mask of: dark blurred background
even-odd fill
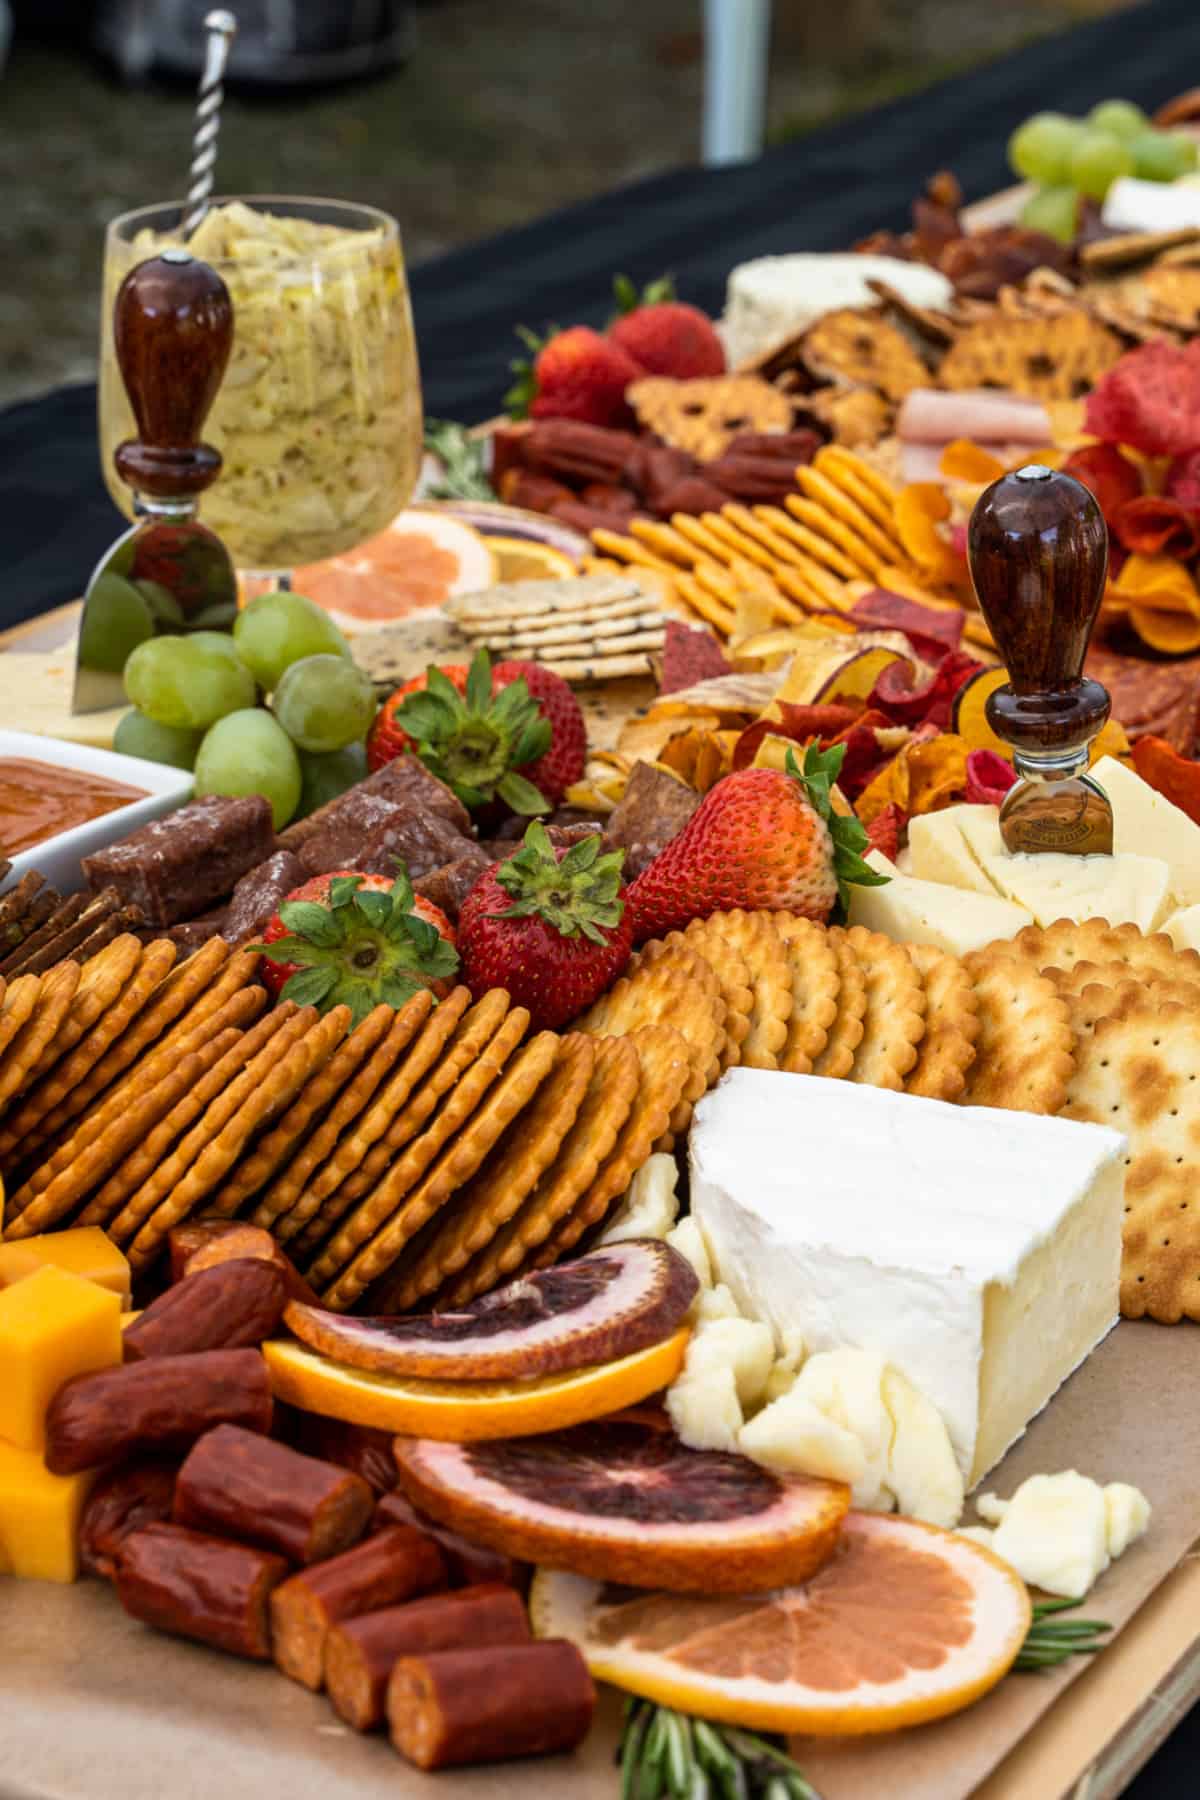
[[[307,193],[375,203],[398,215],[411,264],[651,172],[699,159],[705,50],[701,0],[243,0],[221,136],[218,191]],[[0,0],[14,27],[0,82],[0,405],[93,373],[101,244],[106,221],[130,207],[177,196],[185,186],[201,23],[208,0]],[[1129,4],[1131,0],[837,0],[774,0],[766,137],[775,142],[971,67],[1042,35]],[[804,248],[804,219],[796,218],[794,248]]]

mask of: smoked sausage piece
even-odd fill
[[[449,1586],[455,1588],[486,1584],[500,1583],[525,1592],[530,1578],[529,1566],[519,1562],[501,1552],[473,1544],[455,1532],[429,1519],[398,1490],[383,1496],[376,1504],[373,1529],[379,1530],[395,1524],[412,1525],[433,1537],[441,1549],[446,1562]]]
[[[428,1535],[407,1526],[397,1526],[373,1536],[341,1555],[295,1574],[272,1595],[271,1608],[275,1662],[282,1672],[316,1692],[322,1686],[325,1637],[335,1623],[445,1587],[446,1565],[437,1544]]]
[[[150,1524],[166,1521],[171,1517],[176,1471],[174,1463],[149,1459],[130,1463],[102,1474],[92,1487],[81,1516],[78,1533],[80,1565],[84,1572],[105,1579],[113,1579],[117,1554],[126,1537]]]
[[[497,1584],[487,1584],[379,1610],[335,1625],[326,1636],[324,1661],[325,1688],[336,1711],[357,1730],[368,1731],[382,1724],[386,1710],[386,1690],[392,1667],[401,1656],[421,1655],[434,1651],[528,1642],[531,1634],[524,1604],[513,1588]]]
[[[289,1573],[285,1559],[262,1550],[168,1524],[151,1524],[127,1537],[117,1554],[115,1578],[116,1595],[127,1612],[145,1623],[257,1661],[271,1660],[270,1593]]]
[[[378,1494],[388,1494],[398,1481],[393,1449],[394,1433],[296,1409],[287,1415],[289,1427],[280,1435],[295,1448],[357,1474]],[[428,1529],[423,1522],[407,1514],[391,1523],[420,1523],[422,1529]],[[373,1528],[378,1529],[381,1523],[377,1517]]]
[[[232,1425],[221,1425],[197,1441],[181,1467],[176,1484],[173,1517],[177,1524],[220,1533],[276,1551],[303,1566],[337,1555],[359,1541],[370,1520],[375,1498],[367,1483],[353,1473],[302,1454],[260,1434]]]
[[[193,1354],[217,1348],[257,1346],[275,1331],[289,1296],[283,1272],[272,1262],[243,1258],[188,1275],[153,1301],[123,1333],[124,1357],[127,1362],[168,1355]]]
[[[573,1750],[588,1733],[595,1708],[595,1689],[584,1659],[575,1645],[561,1638],[492,1649],[451,1650],[398,1659],[388,1680],[387,1709],[390,1734],[396,1750],[424,1770]]]
[[[245,1259],[256,1259],[272,1263],[280,1269],[287,1284],[289,1298],[319,1306],[320,1300],[267,1229],[236,1220],[201,1220],[176,1227],[170,1234],[171,1280],[176,1281],[222,1263]]]
[[[272,1396],[267,1367],[258,1350],[234,1349],[179,1356],[166,1356],[75,1377],[59,1389],[47,1410],[45,1463],[52,1474],[68,1474],[157,1449],[186,1449],[194,1440],[221,1423],[238,1424],[258,1433],[271,1430]]]

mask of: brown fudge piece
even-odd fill
[[[223,934],[231,945],[236,947],[258,936],[275,913],[280,902],[306,880],[307,872],[297,856],[287,850],[280,850],[243,876],[235,888],[225,915]]]
[[[301,846],[319,836],[340,835],[343,819],[359,837],[397,809],[437,814],[465,835],[471,831],[470,815],[457,797],[414,756],[406,755],[396,758],[279,835],[279,846],[298,853]]]
[[[359,833],[355,845],[346,844],[348,853],[344,862],[322,863],[322,868],[343,866],[371,874],[395,877],[401,862],[413,881],[470,853],[477,845],[439,815],[413,810],[397,810],[391,818],[383,820],[364,835]],[[324,838],[301,848],[301,860],[311,868],[310,856],[327,854]]]
[[[241,877],[271,854],[274,847],[271,806],[263,796],[251,795],[237,798],[211,797],[195,801],[141,828],[125,839],[82,859],[83,874],[93,893],[109,885],[116,889],[123,903],[138,906],[149,923],[166,926],[195,917],[229,894]]]
[[[471,889],[492,860],[482,846],[475,845],[468,853],[416,880],[414,886],[417,894],[427,899],[446,913],[452,923],[457,923],[462,904]]]
[[[193,954],[213,937],[224,933],[227,908],[220,907],[169,927],[165,934],[178,945],[181,960]],[[158,927],[146,927],[143,933],[145,942],[163,934]]]
[[[683,829],[701,803],[702,796],[672,775],[644,761],[634,765],[622,798],[608,819],[604,834],[607,849],[623,848],[626,852],[623,879],[627,885],[641,874],[658,853]]]

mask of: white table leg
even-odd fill
[[[764,137],[766,85],[772,8],[770,0],[705,0],[705,89],[702,151],[704,164],[713,165],[749,159],[761,151]]]

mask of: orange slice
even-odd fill
[[[681,1369],[690,1332],[685,1326],[664,1342],[615,1361],[537,1380],[494,1383],[403,1379],[368,1373],[336,1362],[293,1341],[280,1339],[265,1342],[263,1348],[276,1397],[302,1409],[391,1432],[452,1443],[540,1434],[591,1421],[635,1404],[669,1385]]]
[[[595,1678],[690,1714],[756,1728],[810,1735],[847,1736],[890,1731],[954,1713],[983,1695],[1009,1671],[1032,1619],[1028,1592],[1016,1573],[992,1553],[953,1533],[905,1519],[852,1511],[845,1517],[838,1545],[829,1561],[802,1585],[736,1598],[651,1592],[624,1596],[583,1577],[538,1570],[529,1607],[537,1636],[569,1638],[578,1644]]]
[[[348,554],[293,571],[294,588],[331,612],[343,630],[350,634],[379,629],[413,613],[435,608],[454,595],[478,591],[495,583],[497,562],[484,537],[466,522],[432,508],[412,508],[399,514],[389,527]]]
[[[569,578],[577,574],[577,564],[565,552],[537,540],[489,533],[486,540],[497,561],[497,581],[502,583],[530,579]]]

